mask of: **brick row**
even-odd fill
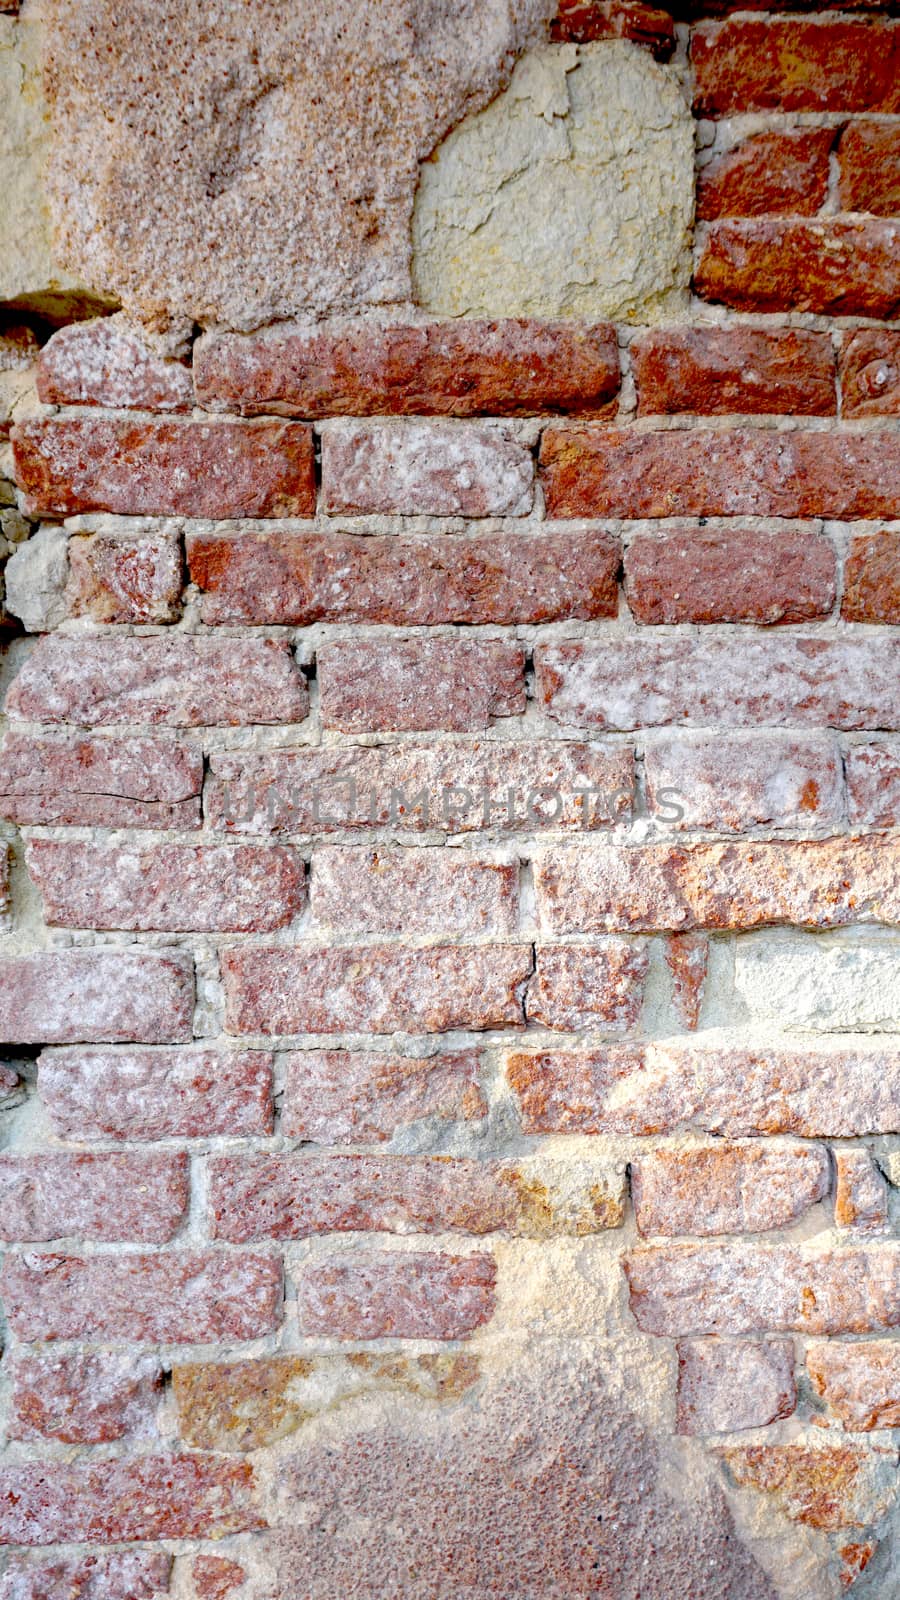
[[[701,23],[692,31],[691,58],[695,76],[694,110],[704,116],[721,116],[753,111],[829,111],[897,113],[900,109],[900,25],[891,18],[810,17],[762,18],[739,17]]]
[[[841,216],[809,219],[788,217],[726,218],[706,225],[693,280],[698,296],[741,311],[766,312],[793,310],[829,315],[893,318],[900,307],[900,272],[897,248],[900,220]]]

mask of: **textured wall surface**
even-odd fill
[[[0,518],[6,562],[0,762],[0,1304],[0,1600],[778,1600],[896,1600],[900,1433],[900,598],[900,22],[884,10],[675,15],[631,0],[363,6],[82,4],[53,6],[47,86],[54,144],[49,184],[68,267],[127,310],[57,328],[6,300],[0,325]]]

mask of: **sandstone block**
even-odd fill
[[[15,1554],[9,1557],[4,1575],[0,1580],[0,1597],[4,1600],[59,1600],[59,1596],[73,1594],[80,1600],[158,1600],[158,1595],[167,1591],[173,1557],[162,1553],[134,1550],[112,1554],[92,1554],[43,1560]]]
[[[681,1339],[678,1344],[678,1396],[677,1429],[680,1434],[705,1435],[762,1427],[792,1414],[796,1404],[793,1344],[788,1340],[739,1340],[719,1339]]]
[[[672,978],[671,1002],[676,1015],[687,1030],[695,1030],[698,1026],[708,970],[709,956],[709,942],[705,935],[694,933],[677,933],[669,936],[664,945],[665,959]]]
[[[738,941],[735,957],[735,990],[753,1020],[782,1026],[785,1016],[790,1016],[793,1027],[819,1032],[892,1031],[900,1027],[900,986],[894,949],[875,938],[845,942],[795,933],[788,936],[752,938]]]
[[[900,742],[877,738],[847,747],[846,760],[849,820],[852,826],[892,827],[900,824]]]

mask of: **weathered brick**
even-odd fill
[[[851,1045],[833,1039],[806,1045],[771,1043],[754,1047],[724,1038],[709,1042],[705,1037],[650,1041],[645,1046],[611,1045],[588,1051],[508,1052],[505,1062],[506,1075],[520,1102],[524,1129],[529,1133],[657,1135],[693,1128],[723,1137],[788,1134],[806,1138],[900,1132],[900,1052],[890,1047]]]
[[[427,1057],[408,1057],[392,1053],[339,1051],[291,1051],[282,1058],[284,1077],[281,1131],[286,1136],[331,1145],[383,1142],[402,1129],[418,1122],[444,1124],[486,1117],[488,1106],[478,1086],[480,1061],[477,1051],[448,1052]]]
[[[784,922],[822,928],[869,922],[900,923],[900,842],[875,836],[806,841],[762,841],[687,845],[547,850],[534,861],[538,914],[541,927],[555,935],[621,930],[640,931],[703,928],[750,928]]]
[[[677,1432],[699,1436],[762,1427],[792,1414],[796,1405],[793,1346],[790,1340],[774,1339],[756,1341],[723,1339],[693,1339],[678,1341],[678,1377]]]
[[[829,639],[811,634],[782,638],[745,635],[732,639],[696,637],[629,638],[542,645],[535,652],[539,699],[558,722],[587,727],[632,729],[672,724],[741,726],[765,724],[853,729],[900,727],[900,648],[881,636],[876,643],[856,638]]]
[[[160,1594],[167,1593],[173,1558],[168,1554],[137,1550],[110,1554],[89,1554],[43,1560],[15,1554],[9,1555],[4,1575],[0,1579],[0,1600],[159,1600]]]
[[[45,1153],[0,1156],[0,1238],[44,1242],[70,1235],[92,1240],[161,1243],[173,1238],[186,1218],[190,1195],[189,1165],[184,1155]]]
[[[230,529],[187,534],[189,576],[202,592],[201,613],[205,623],[292,623],[336,622],[425,626],[446,623],[534,623],[615,616],[618,606],[617,575],[621,558],[619,541],[600,528],[528,535],[498,533],[469,537],[443,534],[414,537],[302,533],[281,529],[251,535]]]
[[[45,914],[50,925],[78,928],[177,931],[269,931],[289,924],[305,904],[305,867],[301,857],[285,846],[195,846],[166,844],[144,848],[38,839],[28,842],[26,854],[27,867],[43,898]]]
[[[16,481],[23,492],[26,512],[59,517],[102,511],[130,515],[211,517],[312,517],[316,510],[313,431],[302,423],[270,421],[251,422],[99,417],[55,417],[21,422],[12,431]]]
[[[13,1367],[9,1436],[26,1440],[47,1438],[70,1444],[105,1444],[123,1438],[152,1438],[156,1433],[156,1416],[162,1393],[162,1368],[154,1356],[95,1354],[54,1355],[24,1353],[16,1358]]]
[[[814,1529],[835,1530],[864,1527],[878,1521],[889,1508],[896,1492],[896,1462],[879,1461],[877,1456],[854,1445],[824,1443],[812,1446],[794,1441],[784,1444],[723,1447],[717,1452],[726,1463],[736,1484],[763,1494],[788,1518]]]
[[[467,319],[459,322],[379,326],[347,321],[273,329],[251,337],[225,333],[205,334],[193,348],[194,379],[198,403],[211,410],[315,418],[387,415],[522,416],[554,412],[604,415],[618,390],[620,374],[616,333],[609,324],[579,325],[563,322]]]
[[[276,1329],[281,1318],[281,1259],[263,1254],[223,1254],[209,1251],[91,1256],[87,1258],[42,1254],[8,1255],[0,1279],[10,1325],[22,1340],[84,1339],[94,1341],[123,1340],[165,1344],[231,1342],[263,1337]]]
[[[844,593],[841,610],[844,620],[854,622],[892,624],[900,624],[900,532],[885,531],[880,533],[855,536],[851,542],[845,567]]]
[[[804,18],[751,19],[742,17],[718,22],[702,22],[692,31],[691,57],[696,83],[694,110],[706,116],[768,110],[790,111],[900,112],[900,28],[892,19]]]
[[[456,1028],[481,1029],[523,1025],[522,988],[531,971],[530,946],[467,947],[447,945],[414,950],[388,946],[324,948],[239,948],[222,952],[227,1028],[233,1033],[329,1033],[365,1030],[374,1033],[447,1031]]]
[[[761,1232],[792,1224],[828,1193],[830,1170],[825,1148],[798,1144],[772,1147],[750,1143],[741,1145],[715,1145],[679,1150],[660,1149],[637,1157],[631,1168],[631,1186],[637,1226],[641,1236],[692,1234],[699,1236],[744,1232]]]
[[[781,1028],[789,1015],[792,1028],[813,1032],[895,1032],[900,1030],[900,993],[897,986],[896,950],[892,939],[885,940],[877,930],[867,937],[844,940],[797,932],[752,936],[738,940],[735,945],[734,982],[735,997],[748,1019]]]
[[[210,1162],[210,1208],[214,1236],[238,1243],[258,1239],[295,1239],[323,1233],[373,1231],[404,1234],[456,1232],[478,1236],[500,1232],[518,1237],[539,1238],[565,1234],[583,1235],[622,1225],[624,1214],[624,1189],[621,1177],[589,1163],[534,1164],[438,1156],[307,1155],[217,1156]]]
[[[845,338],[841,352],[839,366],[842,414],[847,417],[856,417],[900,414],[900,334],[884,329],[862,329]]]
[[[241,1565],[222,1557],[205,1555],[201,1555],[194,1558],[192,1566],[192,1577],[197,1600],[225,1600],[234,1590],[242,1585],[246,1576],[246,1571]]]
[[[298,1329],[301,1335],[353,1340],[380,1339],[461,1339],[491,1319],[495,1303],[496,1266],[491,1255],[479,1254],[460,1257],[433,1253],[354,1252],[308,1262],[296,1271]]]
[[[46,950],[0,961],[0,1038],[8,1042],[62,1044],[85,1042],[177,1042],[191,1038],[194,999],[193,962],[186,954],[138,948]]]
[[[11,863],[11,849],[8,841],[0,841],[0,930],[7,931],[10,927],[12,911],[12,905],[10,875]]]
[[[386,642],[357,638],[323,645],[317,653],[323,725],[349,733],[379,730],[420,731],[435,729],[464,732],[485,729],[495,717],[522,714],[525,709],[524,651],[520,645],[507,640],[419,639]]]
[[[218,1051],[209,1049],[94,1049],[64,1048],[44,1051],[39,1058],[39,1093],[56,1132],[67,1138],[143,1141],[171,1138],[245,1137],[271,1134],[273,1125],[272,1057],[267,1053]]]
[[[0,815],[17,825],[48,824],[189,829],[200,826],[200,797],[203,779],[203,756],[199,749],[169,741],[135,738],[108,739],[79,736],[52,738],[47,736],[7,733],[0,751]]]
[[[821,207],[828,192],[830,151],[836,139],[834,128],[806,128],[787,130],[754,134],[700,168],[697,181],[697,219],[713,220],[723,216],[814,215]]]
[[[900,129],[894,124],[860,120],[846,126],[841,135],[838,151],[840,167],[840,198],[842,209],[853,212],[863,212],[890,217],[900,215]]]
[[[106,318],[87,322],[77,322],[59,329],[42,349],[37,367],[38,396],[43,403],[54,405],[90,405],[146,411],[175,412],[190,411],[193,401],[191,369],[179,362],[158,357],[134,332]]]
[[[836,1225],[860,1234],[878,1234],[886,1231],[888,1220],[887,1183],[867,1150],[838,1150],[834,1156],[836,1177],[834,1211]]]
[[[817,218],[811,219],[775,218],[721,220],[710,225],[694,279],[695,292],[703,298],[743,311],[803,311],[846,316],[893,317],[900,306],[900,269],[898,265],[899,223],[878,219]]]
[[[900,1324],[900,1247],[889,1244],[825,1251],[788,1244],[769,1246],[743,1241],[718,1244],[680,1244],[638,1247],[624,1259],[633,1311],[641,1330],[664,1336],[721,1333],[741,1334],[762,1331],[794,1331],[823,1335],[880,1331]]]
[[[767,331],[754,328],[699,327],[655,330],[636,337],[630,348],[638,394],[638,415],[687,412],[702,414],[767,413],[830,415],[836,411],[835,364],[831,342],[824,334],[794,330]]]
[[[731,833],[761,826],[783,828],[842,827],[844,797],[841,756],[835,740],[819,734],[785,736],[753,732],[729,734],[662,733],[646,743],[645,760],[648,811],[676,829],[699,828]]]
[[[380,514],[483,517],[528,515],[533,503],[533,463],[528,449],[500,428],[489,424],[463,421],[415,421],[360,423],[347,419],[327,424],[322,433],[322,499],[325,512],[359,515]]]
[[[552,1028],[576,1031],[581,1029],[626,1030],[636,1025],[640,1016],[649,961],[648,950],[643,942],[611,938],[589,946],[536,946],[535,974],[529,983],[526,998],[527,1020]]]
[[[644,3],[640,0],[560,0],[557,15],[551,26],[550,40],[562,42],[587,43],[615,38],[623,38],[648,49],[656,60],[667,61],[674,51],[676,40],[673,18],[669,12]]]
[[[245,1462],[224,1461],[214,1456],[175,1455],[91,1462],[22,1463],[0,1470],[0,1536],[6,1544],[39,1545],[63,1542],[115,1543],[139,1540],[216,1537],[266,1526],[255,1500],[252,1468]]]
[[[638,536],[626,549],[624,565],[626,599],[637,621],[646,624],[739,622],[763,625],[803,622],[829,615],[836,598],[836,557],[830,542],[816,534],[803,532],[771,533],[701,528]]]
[[[541,466],[549,517],[565,518],[602,515],[630,518],[737,516],[861,518],[890,517],[896,514],[898,477],[900,473],[900,436],[889,434],[828,434],[817,432],[736,429],[645,432],[560,423],[544,430],[541,448]]]
[[[831,1342],[811,1346],[806,1352],[806,1364],[815,1390],[837,1414],[846,1430],[863,1432],[900,1426],[900,1341],[871,1340],[862,1342]]]
[[[709,963],[709,942],[705,935],[688,933],[670,935],[665,941],[664,948],[666,964],[672,977],[671,1004],[681,1024],[688,1030],[694,1030],[698,1027]]]
[[[308,712],[308,691],[286,641],[270,639],[194,638],[183,635],[116,638],[69,638],[52,635],[41,638],[31,651],[7,695],[6,712],[27,720],[104,725],[138,722],[180,727],[302,722]]]
[[[310,898],[312,920],[318,927],[339,930],[342,935],[363,932],[402,934],[414,928],[417,936],[437,935],[466,936],[515,934],[518,922],[518,859],[509,856],[475,857],[468,852],[438,848],[428,850],[392,848],[370,850],[326,845],[313,853]]]
[[[628,746],[548,741],[517,743],[484,740],[427,745],[399,742],[381,746],[327,747],[270,751],[260,754],[211,754],[204,803],[209,826],[229,832],[324,834],[391,825],[418,833],[434,826],[449,834],[523,829],[590,830],[631,818],[634,788],[633,750]]]
[[[164,624],[178,620],[184,579],[180,535],[163,524],[124,532],[102,532],[68,538],[68,578],[66,588],[66,605],[70,616],[86,616],[98,623]]]
[[[900,741],[885,739],[874,739],[867,742],[848,746],[845,756],[849,819],[852,826],[892,827],[900,825]]]

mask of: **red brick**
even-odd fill
[[[646,624],[741,622],[762,625],[803,622],[829,615],[836,599],[836,557],[829,541],[814,533],[741,531],[730,528],[721,531],[704,528],[638,536],[626,549],[624,565],[626,599],[637,621]]]
[[[182,1155],[132,1155],[65,1153],[37,1153],[22,1155],[0,1155],[0,1238],[44,1242],[70,1235],[103,1242],[128,1241],[162,1243],[174,1237],[187,1217],[190,1195],[189,1161]]]
[[[642,1331],[665,1336],[716,1333],[743,1334],[769,1330],[824,1334],[865,1333],[900,1326],[900,1247],[885,1245],[823,1251],[814,1244],[808,1249],[791,1244],[766,1246],[745,1240],[718,1244],[678,1244],[637,1248],[624,1259],[633,1312]]]
[[[146,411],[181,412],[190,410],[193,403],[193,387],[190,367],[155,355],[134,332],[106,318],[62,326],[42,349],[37,369],[38,396],[43,403],[54,405],[90,405]]]
[[[213,1157],[210,1163],[210,1210],[213,1236],[238,1243],[259,1239],[288,1240],[335,1232],[437,1233],[454,1232],[479,1236],[497,1232],[528,1238],[589,1234],[620,1225],[624,1218],[624,1192],[620,1178],[588,1162],[575,1169],[570,1162],[557,1167],[443,1156],[276,1154]]]
[[[286,1137],[333,1145],[385,1142],[402,1129],[420,1123],[450,1124],[484,1119],[489,1108],[478,1086],[480,1059],[476,1051],[437,1054],[424,1058],[388,1053],[329,1051],[291,1051],[281,1058],[285,1075],[280,1130]]]
[[[826,334],[791,330],[766,331],[754,328],[695,328],[656,330],[640,335],[630,346],[638,393],[638,415],[685,412],[701,414],[766,413],[829,415],[836,411],[835,364],[832,345]]]
[[[192,958],[180,952],[154,951],[136,948],[47,950],[0,961],[0,1038],[8,1042],[62,1044],[85,1042],[177,1042],[191,1038],[194,998]]]
[[[700,23],[692,32],[691,57],[696,83],[694,107],[701,115],[712,116],[764,110],[789,111],[900,112],[900,29],[891,19],[799,18],[739,19]]]
[[[160,1594],[167,1593],[172,1561],[171,1555],[147,1551],[131,1551],[111,1554],[90,1554],[40,1560],[15,1554],[8,1556],[4,1577],[0,1577],[0,1600],[159,1600]]]
[[[771,131],[752,135],[699,169],[697,183],[697,219],[713,220],[723,216],[814,215],[824,203],[828,191],[830,154],[837,133],[832,128],[805,128],[786,131]]]
[[[269,931],[289,924],[305,904],[305,868],[302,858],[286,847],[161,845],[144,848],[40,839],[29,841],[26,851],[27,867],[42,896],[47,920],[52,926],[140,931]]]
[[[237,948],[223,952],[227,1029],[237,1033],[438,1032],[459,1028],[482,1029],[522,1025],[522,986],[532,970],[530,946],[467,947],[449,945],[413,950],[390,946],[330,948]]]
[[[836,1225],[859,1234],[886,1232],[888,1221],[887,1183],[867,1150],[839,1150],[834,1153],[836,1181],[834,1211]]]
[[[194,1558],[192,1569],[192,1574],[197,1600],[225,1600],[234,1590],[242,1585],[246,1576],[245,1569],[236,1563],[221,1557],[201,1555]]]
[[[737,429],[646,432],[560,424],[544,431],[541,449],[541,465],[549,516],[563,518],[602,515],[629,518],[732,516],[868,518],[895,516],[900,472],[900,436],[889,434],[828,434],[816,432]]]
[[[831,315],[891,318],[900,308],[899,224],[887,220],[827,218],[806,221],[789,218],[728,219],[710,224],[694,279],[695,292],[702,298],[744,311],[806,311]]]
[[[762,1427],[792,1414],[796,1405],[793,1346],[790,1340],[774,1339],[759,1341],[720,1339],[680,1340],[677,1349],[679,1367],[677,1433],[700,1436]]]
[[[450,834],[495,830],[589,830],[630,819],[634,787],[633,749],[625,746],[554,741],[519,743],[481,740],[428,745],[400,742],[379,746],[347,746],[268,751],[260,754],[211,754],[204,803],[208,826],[228,832],[327,834],[390,825],[415,833],[434,827]]]
[[[590,1029],[622,1031],[636,1026],[640,1016],[649,961],[646,945],[642,942],[611,938],[589,946],[536,946],[536,972],[529,984],[526,997],[526,1018],[546,1027],[571,1031]]]
[[[615,616],[618,606],[617,576],[621,558],[620,542],[601,528],[529,535],[497,533],[472,537],[443,534],[414,537],[300,533],[280,529],[251,535],[233,531],[187,534],[189,574],[202,593],[201,614],[205,623],[287,623],[299,625],[327,622],[428,626],[444,623],[534,623]]]
[[[7,695],[6,712],[26,720],[104,725],[138,722],[180,727],[301,722],[308,712],[308,690],[295,665],[289,644],[282,640],[235,638],[208,639],[169,635],[116,638],[70,638],[51,635],[41,638],[31,651]]]
[[[837,1414],[846,1430],[863,1432],[900,1426],[900,1342],[871,1340],[857,1343],[828,1343],[812,1346],[807,1350],[806,1363],[814,1389]]]
[[[47,1438],[70,1444],[108,1443],[123,1438],[152,1438],[157,1433],[156,1416],[162,1395],[162,1368],[154,1356],[95,1354],[53,1355],[24,1353],[16,1359],[12,1371],[10,1437],[25,1440]]]
[[[193,350],[194,380],[199,405],[245,415],[263,414],[317,418],[387,415],[524,416],[545,413],[605,414],[619,387],[620,373],[615,329],[608,324],[587,325],[522,319],[491,322],[470,318],[459,322],[380,326],[346,321],[273,329],[251,337],[225,333],[204,334]]]
[[[27,1342],[61,1339],[163,1343],[225,1343],[260,1338],[275,1331],[281,1319],[281,1260],[271,1255],[209,1252],[97,1255],[86,1258],[44,1254],[8,1255],[0,1279],[9,1322],[16,1334]]]
[[[504,430],[490,424],[462,421],[357,422],[350,419],[327,424],[322,436],[322,499],[325,512],[359,515],[380,514],[482,517],[527,515],[533,504],[533,463],[528,449]]]
[[[589,1051],[508,1052],[505,1073],[519,1099],[525,1132],[646,1136],[695,1129],[725,1138],[786,1134],[809,1138],[900,1132],[900,1050],[848,1045],[840,1041],[749,1047],[726,1038],[709,1044],[702,1037],[651,1041],[644,1045],[609,1045]]]
[[[80,1140],[110,1139],[140,1141],[174,1138],[246,1137],[273,1132],[272,1059],[268,1053],[219,1051],[211,1049],[63,1049],[44,1051],[39,1059],[39,1094],[57,1134]]]
[[[523,647],[511,641],[446,638],[386,641],[357,638],[326,644],[318,650],[318,668],[323,726],[350,733],[374,730],[417,731],[436,729],[464,732],[488,728],[493,718],[524,713],[526,706]]]
[[[722,1447],[716,1452],[727,1464],[733,1481],[766,1496],[769,1503],[789,1519],[815,1529],[832,1530],[864,1527],[879,1520],[890,1506],[896,1492],[895,1463],[879,1463],[874,1454],[855,1445],[806,1445],[797,1440],[786,1444]]]
[[[798,1144],[769,1147],[755,1143],[732,1145],[719,1144],[680,1150],[659,1149],[639,1156],[631,1165],[631,1187],[638,1231],[642,1236],[692,1234],[698,1236],[746,1232],[761,1232],[790,1225],[828,1193],[830,1170],[825,1148]]]
[[[781,922],[813,928],[839,927],[854,923],[900,923],[900,842],[875,836],[806,841],[749,841],[678,846],[662,845],[545,851],[533,862],[540,927],[555,935],[613,930],[748,929]]]
[[[709,942],[704,934],[671,934],[665,941],[664,947],[666,963],[672,977],[671,1004],[682,1026],[693,1031],[698,1027],[708,969],[709,953]]]
[[[357,1340],[378,1339],[462,1339],[491,1319],[495,1305],[496,1267],[492,1256],[479,1254],[462,1257],[430,1253],[354,1252],[311,1261],[296,1270],[298,1331],[304,1336]]]
[[[200,749],[169,741],[140,738],[107,739],[78,736],[55,738],[39,735],[7,733],[0,751],[0,814],[19,826],[39,823],[107,827],[195,828],[200,826],[200,796],[203,779],[203,758]]]
[[[853,212],[863,212],[890,217],[900,215],[900,130],[896,125],[863,120],[850,123],[842,132],[838,152],[840,167],[840,198],[842,209]]]
[[[70,536],[67,548],[69,571],[65,595],[69,616],[86,616],[99,623],[163,624],[175,621],[180,613],[183,576],[180,536],[173,530],[161,526],[128,533],[110,532]]]
[[[875,739],[869,742],[848,746],[845,756],[850,826],[894,827],[900,825],[900,745],[895,741]]]
[[[313,924],[348,934],[361,932],[402,934],[414,929],[417,936],[437,935],[466,936],[515,934],[518,922],[518,859],[509,857],[479,858],[457,850],[392,848],[369,850],[331,846],[318,848],[313,854],[310,902]]]
[[[228,1461],[215,1456],[183,1455],[72,1463],[22,1463],[0,1471],[0,1538],[7,1543],[38,1546],[56,1542],[114,1543],[152,1539],[209,1538],[259,1528],[266,1525],[255,1503],[253,1473],[248,1463]]]
[[[674,22],[670,13],[637,0],[560,0],[557,16],[551,26],[550,40],[562,42],[587,43],[622,37],[648,49],[656,60],[667,61],[674,51],[676,40]]]
[[[663,733],[646,744],[645,765],[648,811],[674,829],[701,828],[732,834],[760,826],[779,828],[842,827],[844,802],[842,765],[837,743],[827,735],[781,735],[763,732],[716,734]],[[682,815],[673,816],[676,806]]]
[[[313,431],[301,423],[179,420],[101,417],[54,417],[19,423],[12,432],[16,480],[23,493],[26,513],[64,517],[79,513],[105,511],[127,515],[210,517],[312,517],[316,510]]]
[[[672,724],[752,726],[761,724],[830,726],[843,729],[900,727],[900,696],[897,691],[900,655],[892,640],[830,639],[810,634],[787,638],[740,636],[735,638],[641,637],[542,645],[536,650],[539,700],[556,721],[588,728],[638,728]]]
[[[845,567],[844,593],[841,610],[844,620],[852,622],[894,624],[900,623],[900,532],[885,531],[874,534],[858,535],[852,538]]]
[[[839,362],[842,414],[847,417],[890,415],[900,414],[900,334],[884,329],[863,329],[845,338]]]

